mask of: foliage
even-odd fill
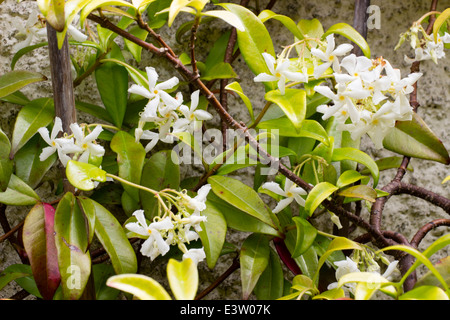
[[[0,99],[21,106],[10,135],[0,130],[0,202],[3,213],[7,206],[15,206],[27,213],[16,248],[25,263],[8,266],[0,275],[0,290],[13,280],[34,296],[44,299],[116,299],[120,290],[129,299],[196,299],[199,282],[198,264],[205,263],[213,271],[222,255],[234,257],[234,269],[240,268],[242,298],[275,299],[373,299],[376,292],[397,299],[450,299],[448,258],[433,266],[431,256],[449,244],[449,235],[443,235],[421,253],[417,246],[430,228],[427,223],[409,243],[381,228],[376,216],[381,216],[387,198],[404,192],[425,199],[449,212],[450,200],[430,191],[401,182],[412,158],[449,164],[450,158],[445,146],[417,112],[418,63],[430,60],[438,63],[450,41],[447,25],[450,9],[428,12],[400,37],[399,46],[408,39],[415,53],[410,74],[402,77],[399,70],[383,57],[373,58],[365,38],[349,24],[338,22],[326,30],[317,19],[296,21],[268,9],[257,12],[244,5],[203,0],[69,0],[65,2],[38,1],[40,21],[33,12],[27,24],[27,41],[18,46],[11,60],[11,71],[0,76]],[[49,64],[69,63],[75,75],[65,90],[71,91],[89,78],[97,84],[99,106],[83,101],[66,101],[62,106],[52,97],[41,96],[30,101],[20,90],[49,79],[40,73],[14,69],[19,59],[38,48],[53,44],[63,51],[68,49],[72,60],[63,60],[61,52],[49,55]],[[203,62],[197,59],[197,30],[217,20],[234,32],[224,32],[215,42]],[[257,109],[241,84],[233,60],[239,53],[254,76],[254,87],[262,90],[266,106]],[[139,255],[165,267],[172,296],[159,282],[139,272]],[[274,19],[290,32],[292,41],[278,53],[266,23]],[[232,117],[228,111],[226,94],[234,94],[250,118],[248,124]],[[362,150],[360,140],[367,135],[377,149],[388,149],[399,156],[377,159]],[[49,171],[60,168],[53,195],[42,195],[36,191]],[[384,170],[397,168],[397,175],[386,187],[377,186]],[[69,120],[64,115],[75,114],[75,108],[99,121],[79,124],[76,117]],[[234,246],[226,241],[227,232],[246,234],[242,244]],[[410,276],[422,264],[430,271],[411,285]],[[250,166],[255,171],[253,185],[237,177]],[[335,234],[329,233],[315,219],[325,213]],[[185,41],[185,51],[174,52],[168,40]],[[174,39],[164,39],[155,31],[163,27],[170,31]],[[350,231],[358,227],[366,234],[355,239]],[[370,222],[360,217],[362,207],[370,211]],[[142,66],[142,58],[151,52],[151,65]],[[450,219],[441,219],[431,226],[450,225]],[[175,30],[175,20],[186,20]],[[162,71],[173,75],[161,80]],[[163,70],[161,60],[167,62],[168,70]],[[215,83],[221,82],[216,98]],[[421,24],[435,23],[426,30]],[[360,48],[361,57],[351,51]],[[336,39],[346,40],[337,46]]]

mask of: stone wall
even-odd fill
[[[369,30],[367,39],[372,51],[372,57],[382,56],[401,69],[404,76],[408,75],[409,67],[404,61],[404,55],[411,52],[406,44],[396,51],[393,49],[398,42],[399,34],[407,30],[412,22],[428,11],[431,1],[389,1],[373,0],[372,4],[380,7],[380,28]],[[439,61],[438,66],[429,60],[421,65],[421,70],[424,74],[419,83],[418,99],[420,104],[419,114],[426,121],[448,149],[450,149],[448,107],[450,103],[450,78],[449,74],[450,54],[447,49],[447,57]],[[410,239],[418,227],[433,219],[446,217],[444,211],[425,202],[408,196],[398,196],[388,201],[383,219],[383,226],[388,229],[400,232]],[[318,18],[326,28],[338,22],[353,23],[353,0],[336,0],[296,1],[278,0],[272,11],[290,16],[294,20]],[[0,6],[0,75],[10,71],[12,45],[16,43],[17,24],[23,24],[29,14],[37,6],[34,1],[5,0]],[[450,196],[449,186],[440,183],[450,172],[447,166],[435,162],[413,159],[412,164],[414,172],[408,172],[405,181],[425,187],[444,196]],[[253,76],[239,58],[235,68],[239,74],[242,87],[251,99],[257,112],[264,105],[262,86],[253,82]],[[50,77],[46,47],[34,51],[19,60],[16,69],[39,71]],[[208,299],[236,299],[240,297],[238,270],[214,292],[207,296]],[[207,28],[203,25],[198,32],[199,48],[208,48],[221,33],[225,24],[218,22]],[[11,104],[0,102],[0,127],[10,135],[19,107]],[[279,52],[282,46],[292,43],[291,36],[277,20],[266,22]],[[229,257],[219,259],[219,266],[211,273],[205,266],[201,266],[202,281],[201,289],[205,287],[229,267],[231,261]],[[86,80],[75,92],[77,99],[95,103],[99,101],[94,82]],[[0,244],[0,271],[12,263],[19,263],[15,253],[7,241]],[[51,82],[47,81],[27,87],[23,92],[31,98],[51,95]],[[156,66],[163,80],[173,75],[170,68],[167,74],[164,70],[164,62],[145,53],[139,67],[143,68],[148,65]],[[237,109],[238,101],[230,97],[230,112],[236,119],[246,121],[246,110]],[[450,230],[441,227],[431,232],[424,240],[420,248],[425,248],[435,239]],[[22,220],[26,213],[22,210],[8,209],[8,218],[13,226]],[[377,158],[393,154],[387,151],[376,151],[368,141],[363,149]],[[164,278],[165,272],[163,268],[153,268],[149,265],[144,269],[154,278]],[[11,283],[7,289],[0,292],[0,297],[9,297],[19,288]],[[394,176],[394,170],[383,172],[383,177],[380,182],[381,186]],[[228,241],[238,243],[246,235],[230,233]],[[450,7],[450,0],[439,1],[438,11]],[[169,38],[173,31],[164,27],[160,32],[164,38]],[[176,53],[186,49],[185,44],[173,43]],[[448,256],[448,248],[441,251],[439,256]],[[80,119],[89,119],[89,116],[79,113]],[[51,187],[47,185],[40,192],[45,193]],[[182,22],[181,18],[175,22],[174,28]],[[198,52],[199,57],[206,55],[206,52]],[[260,6],[265,5],[266,1],[259,0]]]

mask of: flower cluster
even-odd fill
[[[61,131],[63,133],[62,122],[60,118],[56,116],[51,133],[49,131],[46,127],[42,127],[37,130],[45,142],[49,145],[43,149],[40,155],[40,160],[44,161],[49,157],[56,152],[60,160],[64,167],[66,166],[68,161],[73,159],[78,161],[87,163],[97,157],[101,157],[105,154],[105,149],[95,141],[103,130],[102,125],[97,125],[90,133],[88,126],[81,126],[76,123],[71,124],[70,128],[72,132],[71,136],[66,133],[61,137],[58,137]]]
[[[174,190],[162,190],[157,196],[159,201],[164,210],[154,218],[149,224],[145,217],[143,210],[137,210],[133,214],[137,221],[126,223],[125,228],[132,232],[129,237],[136,236],[145,239],[140,251],[143,255],[149,257],[152,261],[160,255],[164,255],[170,250],[170,246],[175,245],[183,252],[183,259],[190,258],[197,263],[201,261],[205,258],[205,253],[203,248],[195,248],[187,249],[186,244],[199,238],[198,232],[202,231],[200,223],[206,221],[206,217],[200,214],[206,207],[205,200],[212,186],[208,184],[199,189],[198,193],[195,197],[191,197],[184,192],[178,192]],[[161,198],[166,198],[167,202],[170,203],[176,207],[175,214]]]
[[[148,88],[138,84],[134,84],[129,88],[128,92],[145,97],[149,100],[144,109],[140,114],[138,126],[135,131],[135,135],[136,141],[142,140],[150,140],[145,149],[147,153],[155,146],[158,141],[166,143],[174,143],[174,136],[170,133],[184,132],[188,132],[192,133],[201,128],[201,121],[206,120],[210,120],[213,116],[205,110],[198,109],[200,90],[194,91],[191,95],[190,107],[183,104],[183,97],[180,91],[173,97],[166,91],[174,88],[179,82],[178,77],[173,77],[163,82],[157,83],[159,77],[156,71],[153,67],[147,67],[146,71],[148,79]],[[157,132],[149,130],[144,130],[144,125],[148,122],[155,124],[157,128]]]

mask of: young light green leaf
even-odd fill
[[[198,273],[197,266],[192,259],[188,258],[180,262],[174,259],[169,259],[167,266],[167,276],[169,283],[171,289],[173,294],[177,300],[194,300],[198,287]]]
[[[450,8],[447,8],[438,16],[434,22],[433,27],[433,31],[434,41],[437,42],[437,38],[439,30],[440,30],[442,25],[450,18]]]
[[[339,189],[346,186],[356,182],[362,179],[362,175],[358,172],[354,170],[347,170],[341,174],[338,179],[336,183],[336,185]]]
[[[398,297],[398,300],[435,300],[433,301],[440,300],[450,300],[449,296],[448,295],[445,291],[438,287],[434,286],[420,286],[409,291]]]
[[[316,208],[326,199],[335,192],[338,188],[330,183],[326,182],[322,182],[318,184],[309,192],[309,193],[306,199],[305,204],[305,210],[310,214],[308,215],[312,215]]]
[[[221,176],[212,176],[208,178],[208,180],[215,195],[237,208],[271,226],[276,228],[276,225],[273,221],[268,208],[256,192],[251,188],[240,181],[229,177]]]
[[[285,95],[281,94],[279,90],[273,90],[266,93],[265,99],[279,106],[280,108],[286,115],[291,121],[298,132],[300,131],[302,122],[305,118],[306,112],[306,92],[301,89],[285,89]]]
[[[9,181],[8,187],[4,192],[0,192],[0,203],[13,206],[22,206],[33,205],[40,201],[40,198],[32,188],[14,174],[11,174]]]
[[[360,47],[364,55],[368,58],[372,57],[371,56],[370,48],[363,36],[356,31],[353,27],[346,23],[338,23],[333,25],[322,35],[322,39],[325,39],[328,35],[333,33],[342,35],[353,42]]]
[[[242,32],[245,32],[245,27],[240,19],[233,13],[228,11],[220,10],[210,10],[212,11],[207,11],[202,13],[202,15],[218,18],[223,20],[238,30]]]
[[[171,300],[170,296],[167,292],[158,282],[151,278],[144,275],[138,274],[121,274],[109,278],[106,284],[111,287],[131,294],[135,297],[141,300]]]
[[[66,171],[66,175],[70,183],[77,188],[81,190],[88,191],[94,189],[95,185],[94,181],[102,182],[106,182],[106,172],[98,167],[88,163],[86,163],[70,160],[67,164]]]
[[[370,202],[375,202],[375,201],[377,197],[377,192],[372,188],[366,185],[354,185],[356,186],[351,186],[338,192],[337,194],[344,197],[351,198],[357,198],[366,200]]]
[[[263,22],[264,22],[270,19],[274,19],[279,21],[299,40],[303,40],[304,36],[293,20],[287,16],[279,14],[277,14],[270,10],[263,10],[258,16],[259,19]]]
[[[244,93],[241,86],[238,82],[234,82],[229,84],[224,88],[227,90],[232,91],[238,94],[246,106],[248,110],[252,121],[255,121],[254,116],[252,104],[250,100]]]
[[[307,251],[311,247],[314,242],[317,235],[317,229],[311,225],[308,221],[298,216],[292,218],[296,226],[297,236],[296,244],[293,252],[292,253],[292,257],[295,258],[301,255]]]
[[[88,15],[93,11],[98,8],[104,7],[107,6],[121,6],[134,8],[133,4],[129,2],[122,0],[92,0],[87,2],[87,3],[83,8],[80,13],[80,25],[84,25],[84,23]]]
[[[29,139],[34,136],[40,127],[45,127],[53,121],[55,114],[53,103],[53,99],[47,98],[39,98],[32,101],[22,108],[17,116],[12,136],[11,147],[11,153],[12,157]]]
[[[20,70],[15,70],[0,76],[0,98],[7,96],[15,92],[32,83],[47,80],[47,78],[42,74],[30,71]]]
[[[395,126],[388,134],[383,141],[383,146],[389,150],[404,155],[417,158],[435,161],[446,164],[450,164],[450,157],[445,147],[441,141],[432,131],[419,115],[414,112],[412,120],[408,121],[398,121]]]
[[[269,262],[270,248],[267,236],[260,234],[252,234],[243,242],[240,253],[240,260],[241,278],[243,299],[248,299],[262,273],[264,272]]]
[[[341,148],[334,148],[332,156],[332,161],[352,160],[364,165],[368,168],[371,173],[373,180],[373,187],[377,186],[379,178],[379,169],[377,165],[373,159],[368,155],[362,151],[358,149],[353,148],[349,147],[345,147]]]

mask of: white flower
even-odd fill
[[[69,126],[75,138],[75,143],[80,149],[81,156],[80,154],[77,159],[78,161],[87,163],[90,156],[95,157],[100,157],[104,155],[105,149],[101,146],[95,143],[95,139],[97,139],[99,135],[103,130],[101,125],[97,125],[92,132],[85,136],[84,131],[77,123],[74,123]]]
[[[199,249],[190,249],[185,253],[183,255],[183,260],[188,259],[190,259],[189,258],[193,260],[195,264],[197,264],[202,261],[206,258],[206,255],[203,248]]]
[[[169,230],[173,228],[174,226],[170,218],[168,217],[162,220],[148,224],[145,218],[143,210],[136,210],[133,214],[136,218],[138,222],[131,222],[125,225],[127,229],[135,233],[144,237],[148,237],[143,243],[140,251],[144,256],[148,256],[153,261],[157,256],[161,255],[165,255],[169,250],[170,246],[163,238],[161,233]]]
[[[67,28],[67,32],[75,41],[82,42],[86,41],[88,38],[88,36],[87,36],[77,29],[73,24],[78,24],[80,16],[78,13],[77,15],[75,15],[71,23],[72,24],[69,24]],[[66,20],[67,18],[68,12],[66,12]]]
[[[264,52],[262,54],[266,64],[269,70],[270,74],[264,73],[257,75],[254,79],[255,82],[269,82],[276,81],[281,94],[285,95],[285,84],[287,80],[293,81],[308,82],[308,76],[303,74],[304,73],[290,71],[290,59],[279,59],[277,62],[271,54]]]
[[[30,45],[34,38],[40,39],[44,39],[47,33],[46,28],[39,25],[38,11],[33,11],[29,16],[27,21],[24,26],[20,23],[17,24],[19,31],[18,35],[26,37],[24,40],[14,45],[12,49],[14,53]]]
[[[187,207],[192,210],[200,212],[206,209],[206,204],[205,204],[207,197],[208,194],[211,189],[211,185],[210,184],[206,184],[199,189],[196,196],[192,198],[187,195],[183,194],[183,199],[185,202]]]
[[[415,48],[415,57],[412,59],[406,56],[405,57],[405,61],[408,63],[412,63],[416,61],[433,60],[433,62],[437,64],[438,62],[437,60],[445,57],[444,48],[445,50],[444,44],[450,43],[450,34],[446,32],[443,36],[438,36],[436,42],[434,40],[427,41],[424,47]]]
[[[338,57],[345,55],[352,50],[353,46],[349,44],[342,44],[335,48],[335,43],[334,36],[335,35],[331,34],[326,37],[327,45],[325,52],[319,49],[312,48],[310,53],[324,62],[320,65],[315,67],[314,70],[314,77],[318,78],[331,66],[335,72],[339,72],[340,68]]]
[[[145,150],[146,152],[150,152],[155,146],[159,141],[166,143],[173,143],[174,139],[174,137],[168,134],[168,131],[164,129],[168,126],[165,126],[159,133],[148,130],[144,130],[139,138],[145,140],[150,140],[150,142],[145,146]],[[169,129],[171,128],[166,128]]]
[[[338,268],[336,269],[335,276],[337,281],[343,276],[347,274],[361,271],[358,268],[357,263],[352,260],[352,259],[348,257],[347,256],[345,260],[343,260],[334,262],[334,263]],[[329,284],[327,288],[329,290],[333,289],[338,287],[337,286],[338,282],[334,282],[334,283]],[[353,284],[345,284],[351,288],[355,285]]]
[[[285,183],[284,190],[275,182],[267,182],[262,185],[262,188],[266,189],[278,195],[280,195],[287,198],[281,200],[273,210],[272,209],[273,213],[278,213],[286,207],[295,199],[299,205],[304,206],[306,201],[300,196],[308,194],[303,188],[299,187],[290,180],[286,179]]]
[[[149,89],[146,88],[140,85],[134,84],[129,88],[128,92],[140,95],[150,100],[149,103],[152,103],[153,106],[158,107],[160,100],[163,101],[166,106],[170,106],[172,109],[176,109],[179,105],[178,100],[174,98],[169,94],[165,90],[171,89],[179,83],[179,79],[177,77],[173,77],[161,83],[157,84],[157,81],[159,77],[156,71],[153,67],[146,67],[147,77],[148,77]]]
[[[75,146],[72,138],[68,139],[64,138],[57,138],[58,134],[62,131],[62,122],[60,118],[56,116],[54,126],[53,126],[51,135],[46,127],[42,127],[37,130],[43,139],[49,146],[44,148],[43,149],[40,155],[40,161],[45,161],[49,157],[56,151],[59,159],[65,168],[67,162],[72,159],[66,154],[73,153],[80,150]]]
[[[361,78],[362,81],[368,81],[371,76],[369,69],[373,66],[372,60],[371,60],[364,56],[356,56],[355,54],[351,54],[351,55],[344,57],[339,65],[347,71],[349,75],[355,79]]]
[[[202,125],[200,121],[213,119],[213,117],[210,113],[204,110],[196,110],[198,106],[199,102],[199,95],[200,91],[196,89],[191,95],[191,104],[189,108],[185,105],[181,105],[179,108],[180,111],[189,122],[189,128],[191,133],[199,129],[198,125]]]

